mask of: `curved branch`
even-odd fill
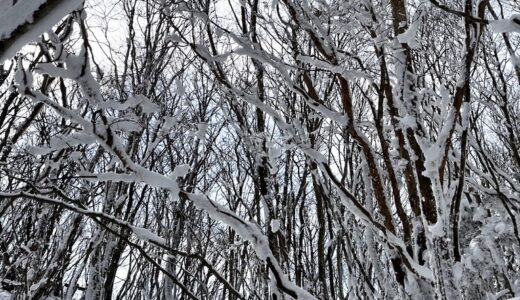
[[[0,64],[14,56],[17,51],[30,41],[35,39],[41,34],[57,23],[65,16],[77,8],[82,4],[83,0],[47,0],[37,7],[35,6],[33,13],[23,20],[13,29],[7,32],[0,33]],[[17,6],[19,6],[28,1],[23,1],[14,5],[11,9],[16,11],[12,13],[16,13]]]

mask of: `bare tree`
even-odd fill
[[[15,298],[102,299],[475,299],[516,297],[520,292],[518,212],[520,208],[519,103],[520,87],[518,6],[512,1],[493,0],[477,1],[345,1],[180,1],[126,0],[107,3],[92,1],[37,1],[33,4],[17,1],[4,6],[19,17],[16,25],[0,21],[0,57],[3,61],[0,83],[0,294]]]

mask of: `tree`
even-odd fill
[[[0,91],[0,237],[0,277],[3,293],[34,299],[46,297],[90,299],[336,299],[357,298],[442,299],[515,297],[520,293],[519,262],[520,236],[518,228],[520,166],[518,129],[520,68],[515,54],[519,45],[517,7],[503,1],[319,1],[179,1],[125,0],[112,3],[47,1],[27,7],[17,1],[10,9],[30,15],[15,26],[0,25],[0,57],[5,58]]]

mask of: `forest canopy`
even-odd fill
[[[508,299],[520,296],[520,4],[514,0],[358,0],[354,1],[314,0],[0,0],[0,299]]]

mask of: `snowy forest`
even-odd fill
[[[167,299],[288,299],[520,299],[520,2],[513,0],[0,0],[0,299]]]

